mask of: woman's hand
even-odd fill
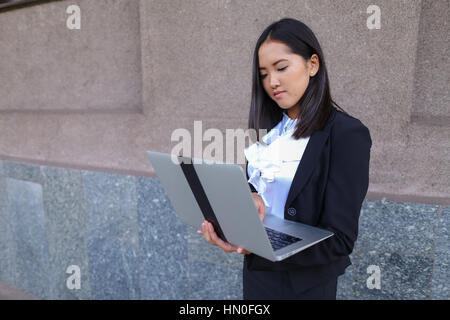
[[[230,243],[224,241],[218,237],[214,230],[213,225],[209,222],[205,220],[202,224],[202,230],[197,230],[197,233],[202,234],[203,234],[207,242],[211,244],[219,247],[226,252],[237,252],[241,254],[248,254],[252,253],[242,248],[234,245]]]
[[[255,206],[257,209],[260,216],[261,221],[264,219],[265,215],[265,210],[266,210],[264,202],[259,194],[255,192],[251,192],[252,196]]]

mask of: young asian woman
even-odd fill
[[[280,262],[273,262],[218,238],[209,222],[205,221],[200,232],[208,242],[221,248],[227,252],[237,252],[244,255],[243,278],[243,299],[336,299],[337,279],[351,263],[349,256],[352,252],[358,235],[358,224],[361,207],[368,189],[370,152],[372,142],[368,128],[358,119],[348,114],[332,100],[324,55],[316,37],[310,28],[296,19],[284,18],[268,26],[259,37],[254,52],[252,98],[249,116],[249,127],[256,130],[267,129],[268,133],[252,145],[245,149],[247,178],[253,199],[262,220],[266,214],[273,214],[292,221],[296,221],[332,231],[333,236]]]

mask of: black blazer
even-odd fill
[[[350,264],[349,255],[352,251],[358,234],[358,223],[362,203],[367,193],[369,181],[369,169],[370,151],[372,143],[368,128],[359,120],[333,107],[328,122],[322,130],[315,131],[311,136],[295,174],[287,198],[284,210],[284,219],[295,221],[329,230],[335,232],[333,236],[280,262],[272,262],[254,254],[246,255],[244,267],[253,270],[281,271],[285,270],[296,271],[291,273],[291,280],[295,281],[295,286],[305,289],[310,288],[326,280],[341,275]],[[254,186],[249,183],[252,192],[256,192]],[[246,172],[248,180],[247,170],[248,164],[246,162]]]

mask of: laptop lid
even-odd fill
[[[184,223],[199,228],[205,219],[212,222],[217,235],[225,241],[244,248],[258,255],[273,261],[279,261],[333,235],[330,231],[275,217],[267,216],[262,222],[254,203],[242,167],[236,164],[218,163],[213,163],[207,160],[185,158],[179,156],[155,152],[146,151],[177,214]],[[301,241],[281,249],[274,251],[265,229],[265,225],[273,229],[302,239]]]
[[[186,224],[196,228],[199,228],[205,219],[187,181],[180,165],[181,161],[176,155],[150,151],[146,151],[153,168],[156,172],[161,183],[176,213],[180,220]]]
[[[200,230],[203,220],[211,221],[216,232],[225,241],[250,249],[254,253],[274,260],[273,250],[265,232],[265,230],[251,196],[242,168],[236,164],[212,163],[193,158],[192,159],[169,154],[151,151],[146,151],[149,159],[177,214],[181,221]],[[205,196],[200,196],[203,191]]]
[[[226,237],[233,244],[245,248],[255,254],[262,256],[271,260],[275,260],[275,256],[264,226],[260,218],[251,195],[251,191],[246,180],[242,167],[236,164],[218,163],[210,164],[204,163],[198,164],[194,163],[194,166],[221,227]]]

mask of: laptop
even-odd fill
[[[297,222],[287,220],[267,213],[262,222],[254,204],[245,174],[241,166],[230,163],[222,163],[209,160],[193,158],[158,152],[146,151],[151,163],[179,219],[186,224],[201,230],[201,226],[204,220],[211,222],[217,235],[225,241],[234,244],[271,261],[280,261],[332,236],[332,232]]]

